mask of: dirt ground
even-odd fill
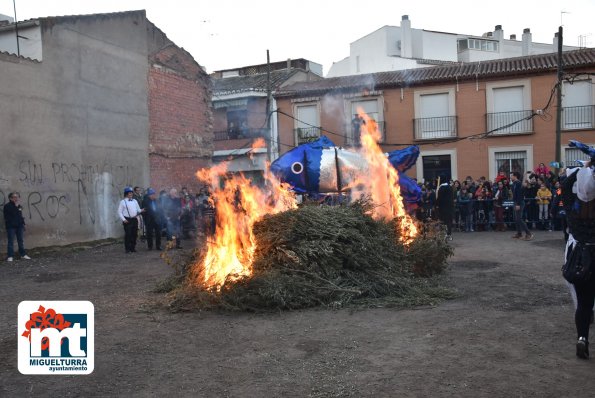
[[[310,310],[270,314],[171,313],[151,305],[163,297],[150,291],[172,271],[155,253],[142,248],[133,256],[124,255],[122,244],[36,255],[33,261],[0,264],[0,397],[20,397],[47,394],[66,397],[156,396],[161,397],[328,397],[343,396],[366,397],[482,397],[503,396],[526,397],[592,397],[595,386],[595,360],[578,360],[574,354],[575,334],[572,303],[560,272],[563,244],[561,232],[537,232],[534,242],[512,240],[511,233],[484,232],[454,235],[455,256],[451,259],[445,282],[459,291],[460,297],[437,306],[411,309]],[[17,371],[17,306],[21,300],[90,300],[95,306],[95,371],[89,376],[24,376]]]

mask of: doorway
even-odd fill
[[[422,156],[423,178],[425,182],[429,181],[434,184],[439,176],[447,176],[448,180],[452,179],[451,160],[451,155],[430,155],[426,156]]]

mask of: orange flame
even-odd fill
[[[252,144],[252,149],[265,148],[266,148],[266,144],[265,140],[261,137],[257,137]]]
[[[199,180],[210,182],[212,187],[218,187],[213,190],[212,195],[216,210],[216,225],[214,233],[206,242],[206,254],[201,264],[195,264],[196,282],[206,288],[219,290],[227,281],[232,282],[244,277],[250,277],[252,273],[252,266],[256,244],[253,232],[253,227],[255,223],[267,214],[273,214],[290,209],[297,208],[297,203],[289,185],[281,182],[268,171],[268,163],[264,174],[265,182],[265,188],[256,187],[252,181],[241,174],[233,174],[227,173],[227,164],[223,163],[210,168],[197,171],[196,175]],[[223,187],[219,188],[221,179],[223,179]]]
[[[280,182],[270,171],[268,162],[264,171],[265,187],[261,188],[254,185],[251,180],[240,174],[231,174],[227,172],[227,163],[222,163],[207,169],[202,169],[196,172],[197,179],[210,183],[213,188],[212,196],[216,209],[216,226],[213,236],[206,241],[206,254],[202,262],[194,266],[195,282],[208,289],[220,290],[223,285],[253,275],[252,266],[256,245],[253,229],[254,224],[266,215],[297,208],[297,202],[289,184]],[[344,190],[350,190],[353,199],[358,195],[369,195],[375,204],[372,216],[377,219],[391,220],[397,218],[398,235],[403,244],[408,245],[418,233],[417,225],[405,210],[400,190],[398,173],[390,164],[387,158],[377,143],[381,137],[377,123],[362,111],[357,111],[365,122],[361,129],[361,144],[360,155],[366,160],[368,169],[358,173]],[[255,142],[253,149],[260,148],[261,143]]]
[[[361,146],[359,153],[367,161],[368,167],[366,175],[356,181],[357,189],[352,192],[369,194],[375,206],[373,213],[373,218],[389,220],[397,218],[398,235],[402,243],[406,245],[410,244],[418,233],[418,228],[415,222],[405,209],[399,183],[399,176],[397,171],[390,163],[388,159],[378,144],[382,136],[375,120],[371,119],[362,109],[358,109],[358,114],[364,121],[361,126]]]

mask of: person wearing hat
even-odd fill
[[[157,199],[157,192],[152,188],[148,188],[142,202],[142,206],[145,210],[143,216],[146,232],[148,250],[153,250],[153,234],[155,237],[155,246],[156,250],[162,250],[161,245],[161,228],[163,215],[159,201]]]
[[[134,192],[131,187],[126,187],[124,190],[124,194],[125,198],[120,202],[118,209],[118,217],[122,220],[125,234],[124,244],[126,253],[131,253],[136,252],[135,248],[136,244],[138,229],[138,220],[136,217],[144,212],[140,207],[137,201],[133,199]]]
[[[576,250],[582,261],[582,266],[590,270],[584,278],[572,281],[571,291],[575,305],[575,324],[577,333],[576,356],[582,359],[589,359],[589,331],[592,318],[595,299],[595,253],[595,149],[578,141],[570,140],[569,147],[576,147],[589,156],[590,160],[582,163],[582,167],[565,171],[567,176],[562,185],[562,198],[567,217],[568,227],[568,239],[565,252],[565,262],[572,258]]]

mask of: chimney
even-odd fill
[[[555,32],[555,34],[553,40],[553,51],[551,52],[557,52],[558,50],[558,41],[559,39],[558,32]]]
[[[523,31],[522,40],[522,54],[523,56],[530,55],[531,53],[532,35],[529,28],[525,28]]]
[[[500,41],[502,41],[504,38],[504,32],[502,29],[502,25],[496,25],[492,36],[496,39]]]
[[[401,57],[406,58],[412,58],[412,40],[411,23],[407,15],[403,15],[402,18],[400,28],[401,26]]]
[[[291,58],[288,58],[287,61],[286,68],[287,66],[287,71],[290,71],[291,69]]]
[[[517,40],[516,35],[517,34],[511,34],[510,36],[510,40]]]

